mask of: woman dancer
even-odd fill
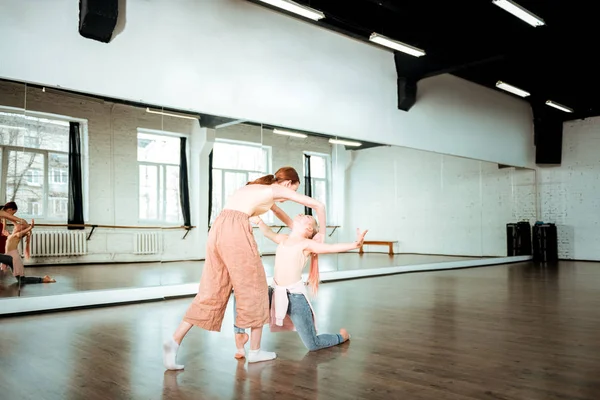
[[[9,234],[6,228],[6,220],[9,220],[16,224],[21,224],[27,227],[28,223],[23,219],[16,217],[15,215],[18,210],[17,204],[13,201],[7,203],[0,208],[0,263],[12,267],[13,265],[13,258],[4,254],[6,246],[6,241]]]
[[[29,258],[30,239],[31,231],[34,226],[34,222],[32,219],[32,224],[26,228],[25,228],[23,224],[15,224],[12,234],[9,235],[6,242],[6,255],[12,257],[12,266],[13,274],[20,284],[45,283],[51,283],[56,282],[54,279],[47,275],[42,278],[38,277],[25,277],[25,268],[18,250],[18,245],[23,237],[27,236],[26,242],[25,257]],[[1,269],[5,269],[4,264]]]
[[[317,334],[314,313],[308,297],[306,287],[302,279],[302,272],[309,257],[316,254],[335,253],[343,252],[359,248],[362,244],[367,231],[360,232],[357,228],[357,240],[352,243],[324,244],[312,239],[318,234],[318,228],[315,220],[312,216],[304,215],[298,215],[293,221],[293,228],[289,235],[275,233],[258,217],[252,217],[251,222],[258,224],[261,231],[267,238],[278,244],[275,259],[274,280],[271,310],[271,332],[297,330],[302,341],[309,351],[314,351],[340,344],[350,339],[349,333],[343,327],[338,334]],[[308,281],[315,294],[318,288],[319,278],[317,259],[313,257]],[[242,358],[246,352],[243,347],[237,349],[236,358]]]
[[[260,257],[249,220],[250,216],[257,216],[271,210],[287,225],[291,225],[291,219],[275,206],[275,202],[293,201],[315,210],[320,224],[326,225],[325,206],[320,202],[309,197],[296,193],[300,183],[299,177],[294,168],[285,167],[278,170],[275,175],[267,175],[247,184],[232,195],[210,229],[207,241],[206,259],[200,283],[199,291],[172,337],[163,344],[163,361],[165,368],[172,370],[184,369],[184,366],[176,363],[177,351],[184,337],[194,325],[210,331],[220,331],[227,303],[233,287],[237,300],[237,314],[235,325],[241,328],[251,328],[249,362],[257,362],[270,360],[276,357],[276,353],[260,350],[263,325],[269,322],[269,310],[268,289],[265,272]]]

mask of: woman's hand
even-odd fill
[[[249,218],[250,222],[256,225],[259,225],[262,221],[262,219],[258,216],[254,216]]]
[[[357,238],[356,242],[357,244],[357,248],[361,247],[363,245],[365,236],[368,231],[368,230],[361,232],[359,228],[358,227],[356,231],[357,233]]]

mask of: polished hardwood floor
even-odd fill
[[[527,263],[467,269],[405,274],[323,284],[314,303],[320,332],[334,332],[345,326],[353,336],[350,343],[308,354],[296,333],[264,333],[263,347],[278,352],[278,360],[252,365],[234,360],[231,303],[221,333],[209,333],[196,328],[191,331],[180,349],[180,360],[187,368],[180,372],[165,372],[161,363],[161,341],[173,331],[190,302],[190,298],[151,303],[0,319],[0,397],[4,399],[99,399],[386,399],[412,399],[594,400],[600,397],[600,263],[561,262],[558,267],[543,267]]]
[[[189,261],[185,262],[116,264],[102,264],[26,267],[27,276],[39,276],[50,275],[58,281],[51,284],[19,286],[10,272],[0,273],[0,297],[33,297],[71,293],[89,290],[99,290],[157,286],[199,282],[204,262],[200,261]],[[379,253],[368,253],[361,255],[354,253],[323,255],[320,259],[320,268],[322,272],[341,270],[350,270],[376,268],[399,265],[412,265],[471,259],[476,257],[464,257],[433,255],[399,254],[392,256]],[[264,256],[262,259],[268,276],[272,276],[274,265],[274,256]]]

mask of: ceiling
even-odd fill
[[[416,81],[423,78],[445,73],[449,73],[496,90],[495,83],[500,80],[532,93],[525,100],[530,102],[534,112],[553,119],[568,120],[600,115],[600,79],[595,77],[600,68],[600,61],[594,50],[598,35],[595,30],[597,18],[593,1],[539,0],[514,0],[520,5],[544,20],[547,25],[533,27],[487,0],[344,0],[294,0],[298,3],[322,11],[326,17],[314,24],[366,41],[375,32],[425,50],[426,56],[415,57],[399,52],[395,54],[398,76]],[[574,113],[568,113],[546,106],[546,99],[574,108]],[[248,0],[260,5],[280,11],[257,0]]]

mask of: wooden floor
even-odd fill
[[[203,261],[187,262],[116,264],[103,264],[27,267],[26,272],[28,276],[40,276],[49,275],[55,278],[58,282],[50,284],[37,284],[20,287],[10,272],[0,273],[0,298],[7,297],[33,297],[62,294],[91,290],[99,290],[157,286],[162,285],[170,285],[199,282],[204,263]],[[356,253],[347,253],[343,254],[323,255],[320,258],[320,270],[324,272],[340,270],[350,270],[376,268],[400,265],[412,265],[474,259],[476,257],[465,257],[407,254],[399,254],[391,257],[387,254],[371,253],[360,255]],[[264,256],[262,259],[268,276],[272,276],[274,265],[274,256]]]
[[[0,319],[0,396],[4,399],[84,399],[89,400],[150,399],[448,399],[559,400],[598,399],[600,395],[600,263],[563,262],[558,268],[543,268],[527,263],[458,270],[406,274],[323,284],[314,304],[320,332],[334,332],[345,326],[353,336],[348,344],[308,354],[296,333],[264,333],[263,348],[278,352],[278,360],[251,365],[235,360],[230,307],[221,333],[210,333],[194,328],[180,348],[180,360],[187,368],[180,372],[165,372],[161,363],[161,341],[175,329],[191,299]]]

